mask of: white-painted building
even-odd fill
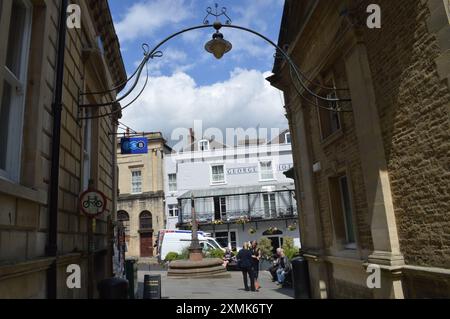
[[[293,237],[296,244],[300,247],[299,232],[297,225],[298,214],[296,202],[294,198],[294,181],[282,174],[293,167],[293,161],[289,134],[286,130],[277,138],[269,143],[258,141],[248,141],[236,147],[227,147],[213,140],[198,140],[182,151],[165,156],[165,200],[167,219],[167,229],[189,229],[191,220],[191,201],[193,196],[200,230],[211,233],[222,245],[240,248],[245,241],[257,240],[264,235],[272,240],[274,248],[281,246],[283,237]]]

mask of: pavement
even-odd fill
[[[259,282],[261,286],[259,292],[248,292],[244,290],[243,280],[241,272],[235,271],[230,272],[231,278],[201,278],[195,279],[193,278],[187,279],[168,277],[166,268],[157,265],[145,264],[140,264],[138,268],[138,298],[142,300],[143,294],[143,283],[145,274],[156,275],[161,275],[161,283],[162,281],[161,293],[163,299],[294,299],[294,293],[293,289],[287,288],[278,288],[276,283],[272,282],[270,273],[267,271],[260,271],[259,277]]]

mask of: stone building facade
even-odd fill
[[[2,159],[0,167],[0,298],[84,298],[96,296],[96,285],[98,281],[112,275],[112,251],[111,242],[117,189],[114,164],[115,158],[115,137],[109,133],[117,131],[116,121],[120,113],[117,105],[113,107],[117,111],[115,116],[80,121],[80,117],[101,115],[113,109],[107,108],[82,111],[77,104],[113,100],[117,92],[79,99],[79,91],[89,92],[106,90],[126,80],[126,74],[122,60],[107,1],[71,1],[81,7],[81,28],[67,28],[64,52],[58,50],[60,30],[64,26],[60,22],[61,1],[50,1],[13,0],[0,2],[0,75],[1,124],[0,135],[0,152]],[[93,186],[104,193],[107,198],[107,211],[97,219],[93,235],[95,243],[93,255],[89,256],[87,234],[90,223],[80,210],[78,203],[79,194],[87,188],[90,179]],[[61,137],[59,166],[58,205],[54,213],[50,211],[50,190],[55,176],[51,175],[53,131],[54,116],[57,105],[54,91],[62,84],[62,111],[60,131]],[[81,267],[81,289],[69,289],[66,284],[67,268],[71,263]],[[63,83],[57,82],[58,61],[62,61],[60,52],[64,54]],[[57,221],[56,228],[50,225],[50,220]],[[49,240],[53,236],[56,240],[56,245]]]
[[[143,257],[152,257],[156,255],[154,247],[159,229],[164,229],[166,223],[164,197],[164,156],[170,153],[171,149],[167,145],[161,133],[152,133],[144,135],[147,139],[148,150],[148,154],[128,155],[120,155],[121,149],[119,142],[118,153],[119,185],[118,212],[118,220],[124,225],[125,229],[127,248],[126,257],[140,258]]]
[[[289,67],[281,60],[275,60],[274,75],[268,80],[276,87],[284,91],[287,114],[292,134],[294,165],[302,213],[300,219],[302,247],[309,262],[312,295],[316,298],[362,297],[367,298],[413,298],[450,297],[450,174],[448,168],[450,149],[449,113],[450,109],[450,26],[446,11],[447,0],[399,1],[381,0],[377,2],[381,9],[381,29],[371,29],[366,26],[367,8],[373,1],[296,1],[286,0],[279,41],[279,46],[285,48],[298,66],[310,79],[324,86],[347,89],[348,96],[337,96],[351,99],[351,112],[336,113],[316,107],[299,95],[289,74]],[[367,284],[369,264],[381,268],[381,288],[370,289]],[[324,94],[311,84],[310,88]]]

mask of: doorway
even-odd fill
[[[144,233],[140,233],[140,256],[143,257],[153,257],[153,233],[151,232],[146,232]]]

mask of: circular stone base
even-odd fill
[[[184,260],[179,260],[173,261],[169,263],[168,276],[188,278],[217,277],[230,276],[227,272],[226,268],[223,265],[223,260],[216,258],[208,258],[200,261]]]

